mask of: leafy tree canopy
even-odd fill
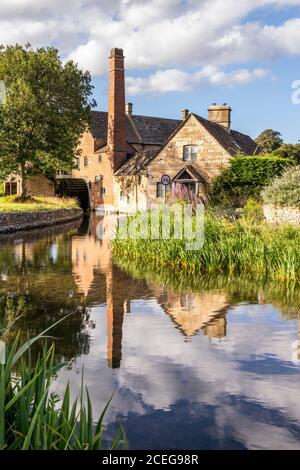
[[[283,140],[280,132],[272,130],[273,129],[268,129],[264,131],[255,139],[255,140],[258,145],[262,148],[263,153],[271,153],[277,149],[283,144]]]
[[[17,44],[13,46],[0,47],[0,80],[4,82],[6,90],[5,99],[0,104],[0,180],[13,173],[22,177],[23,183],[23,196],[26,192],[26,178],[34,174],[42,174],[53,178],[57,170],[69,170],[72,166],[79,140],[89,120],[91,108],[95,106],[95,102],[91,97],[93,88],[89,72],[83,72],[71,61],[62,63],[57,50],[53,47],[34,49],[29,45],[22,46]]]
[[[272,153],[271,155],[275,157],[286,158],[292,159],[293,160],[298,164],[300,164],[300,143],[296,144],[284,144],[273,152]]]

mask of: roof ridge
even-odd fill
[[[244,136],[248,137],[252,139],[250,135],[248,134],[246,134],[235,129],[230,128],[229,132],[220,124],[216,122],[210,120],[199,115],[195,113],[190,113],[192,114],[201,120],[205,121],[210,124],[219,128],[217,129],[221,129],[227,133],[225,134],[230,134],[231,132],[235,132],[243,136]]]
[[[180,122],[181,120],[179,119],[162,117],[158,116],[154,116],[144,115],[134,114],[129,117],[137,117],[153,119],[157,119],[169,121],[173,121]],[[108,111],[95,110],[91,110],[91,113],[97,113],[108,114]],[[130,116],[128,115],[127,115],[128,117]]]

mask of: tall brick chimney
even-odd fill
[[[208,108],[208,119],[213,122],[215,122],[223,126],[224,127],[229,131],[230,131],[231,121],[231,115],[232,109],[226,104],[219,106],[221,105],[216,105],[214,104]]]
[[[125,75],[123,50],[118,48],[112,48],[109,60],[109,91],[108,114],[108,125],[107,144],[112,160],[113,172],[117,171],[126,160],[126,150],[127,146],[126,139],[126,124],[125,101]]]

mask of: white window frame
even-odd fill
[[[186,161],[196,161],[197,159],[197,146],[192,144],[190,145],[185,145],[183,148],[183,160]]]

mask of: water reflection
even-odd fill
[[[107,242],[96,239],[95,232],[100,218],[96,216],[84,220],[80,227],[70,226],[37,234],[19,234],[17,238],[7,238],[0,243],[0,302],[2,307],[8,298],[25,298],[26,312],[21,324],[24,336],[34,334],[68,313],[73,314],[54,330],[57,354],[64,359],[73,360],[71,365],[60,373],[56,382],[58,393],[69,380],[74,394],[79,392],[81,368],[85,367],[85,382],[89,389],[95,410],[101,410],[112,392],[116,390],[107,425],[113,431],[115,421],[123,421],[132,448],[269,448],[300,448],[299,366],[295,365],[295,353],[300,356],[300,349],[292,349],[293,342],[300,336],[298,315],[300,300],[299,288],[295,285],[270,285],[267,281],[216,277],[197,278],[190,274],[154,269],[147,265],[136,265],[130,260],[114,260]]]

